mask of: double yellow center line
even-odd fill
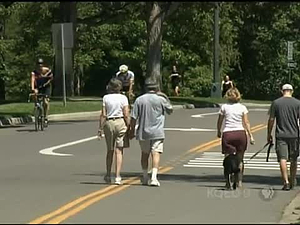
[[[118,186],[112,185],[97,191],[91,193],[81,197],[69,203],[50,213],[44,215],[36,219],[29,222],[29,224],[40,224],[44,223],[51,224],[58,224],[81,211],[91,205],[99,201],[104,198],[108,197],[129,187],[133,184],[141,183],[139,177],[133,177],[123,181],[123,185]],[[214,147],[218,146],[221,142],[219,138],[191,149],[182,155],[175,159],[178,161],[183,158],[196,153],[206,151]],[[160,167],[159,173],[162,174],[167,172],[173,169],[174,163],[173,166]],[[251,131],[255,132],[267,127],[263,124],[259,124],[259,125],[252,127]]]

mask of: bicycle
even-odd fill
[[[39,94],[31,93],[30,95],[29,93],[29,98],[28,102],[30,101],[30,97],[32,96],[36,96],[35,100],[34,109],[35,128],[35,131],[38,131],[40,127],[41,132],[42,131],[44,131],[44,127],[45,129],[48,125],[49,124],[45,123],[45,114],[44,110],[45,98],[48,97],[47,95],[43,94]]]

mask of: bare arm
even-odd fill
[[[104,105],[103,107],[100,114],[99,123],[98,136],[102,137],[103,133],[104,135],[103,130],[104,124],[106,120],[106,109]]]
[[[133,91],[134,79],[130,79],[129,84],[129,93],[133,93]]]
[[[31,73],[31,90],[34,91],[35,87],[35,76],[33,75],[35,75],[32,71]]]
[[[124,106],[122,110],[123,112],[124,120],[128,129],[129,129],[130,125],[130,119],[129,106],[127,105],[128,106]]]
[[[268,112],[269,116],[267,128],[267,142],[269,143],[273,141],[272,135],[272,131],[274,124],[275,120],[275,116],[276,112],[275,114],[276,109],[275,111],[276,106],[275,102],[272,102],[271,106],[270,107]]]
[[[129,135],[130,139],[133,139],[135,136],[135,132],[136,120],[135,119],[131,117],[130,124],[130,134]]]
[[[224,115],[219,114],[218,120],[217,123],[217,135],[220,139],[221,135],[221,130],[224,118]]]
[[[250,124],[248,117],[248,113],[244,113],[242,119],[243,123],[243,127],[244,127],[247,133],[250,138],[250,143],[253,144],[254,144],[254,139],[251,131]]]
[[[169,115],[173,112],[173,108],[171,103],[167,95],[162,92],[158,91],[157,93],[156,91],[156,94],[164,98],[165,98],[166,102],[165,100],[163,104],[165,109],[168,115],[169,113]]]
[[[273,141],[272,136],[272,131],[274,124],[275,120],[276,119],[271,117],[271,115],[268,120],[267,131],[267,142],[269,143]]]

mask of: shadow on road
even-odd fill
[[[53,121],[49,121],[49,125],[53,124],[56,125],[62,125],[76,123],[81,123],[88,122],[99,121],[96,119],[87,119],[85,120],[69,120]]]
[[[16,128],[25,127],[21,125],[16,125],[12,126],[10,125],[8,126],[0,126],[0,129],[7,129],[12,128]]]
[[[35,132],[37,131],[33,128],[34,129],[25,129],[15,130],[18,132]]]
[[[224,186],[218,183],[225,183],[223,175],[205,175],[201,176],[197,175],[179,174],[158,174],[158,179],[162,181],[166,181],[185,182],[199,183],[201,187],[210,187],[223,188]],[[280,176],[276,176],[254,175],[249,175],[245,174],[243,180],[243,184],[251,184],[268,185],[273,186],[277,185],[282,186],[282,181]],[[123,179],[126,179],[134,177],[141,177],[141,173],[135,172],[122,172],[121,175]],[[103,179],[105,173],[92,173],[88,174],[75,174],[73,175],[88,176],[99,176],[99,179]],[[90,182],[81,182],[81,184],[106,184],[103,182],[92,183]]]

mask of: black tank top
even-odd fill
[[[224,82],[223,85],[223,90],[224,94],[228,89],[230,89],[232,86],[231,82],[226,82],[228,83]]]

